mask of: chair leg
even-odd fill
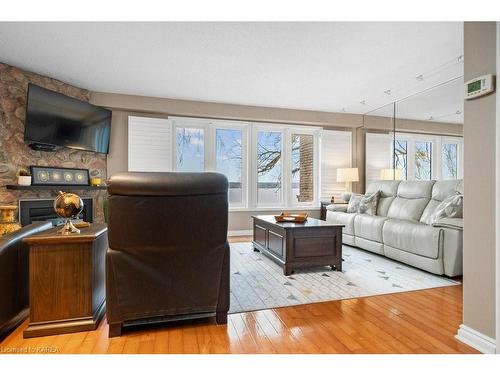
[[[227,324],[227,312],[216,312],[216,323],[219,324]]]
[[[114,337],[121,336],[122,326],[122,324],[120,323],[112,323],[114,324],[109,324],[109,332],[108,336],[109,338]]]

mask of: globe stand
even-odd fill
[[[67,218],[63,228],[58,232],[64,235],[66,235],[76,233],[80,233],[80,230],[74,226],[71,220],[71,219]]]

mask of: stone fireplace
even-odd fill
[[[37,199],[51,200],[55,198],[56,192],[48,190],[8,190],[4,186],[17,183],[17,174],[20,168],[26,168],[32,165],[89,169],[91,176],[97,176],[106,181],[106,155],[91,152],[65,148],[52,152],[36,151],[29,148],[24,140],[24,130],[26,99],[28,84],[33,83],[37,85],[83,101],[88,101],[91,93],[87,90],[72,86],[60,81],[22,70],[0,62],[0,204],[10,204],[17,205],[20,201]],[[103,208],[106,197],[106,191],[88,191],[84,193],[92,198],[88,207],[92,207],[93,214],[90,221],[95,218],[95,222],[104,222]],[[80,194],[76,188],[71,191]]]

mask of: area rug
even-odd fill
[[[284,276],[281,267],[259,252],[254,252],[251,243],[232,243],[231,248],[231,274],[230,313],[250,311],[295,305],[409,291],[455,285],[459,282],[432,274],[366,251],[343,245],[343,272],[332,271],[329,267],[318,267],[299,269],[289,276]]]

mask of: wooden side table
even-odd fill
[[[65,235],[59,234],[60,227],[51,229],[25,238],[24,240],[29,246],[30,317],[29,325],[22,335],[26,338],[91,330],[96,329],[105,311],[105,256],[108,245],[107,238],[107,228],[105,224],[91,224],[88,228],[81,228],[81,233]]]
[[[326,208],[327,206],[333,204],[329,201],[321,201],[320,204],[321,205],[320,212],[320,219],[322,220],[326,220]]]

